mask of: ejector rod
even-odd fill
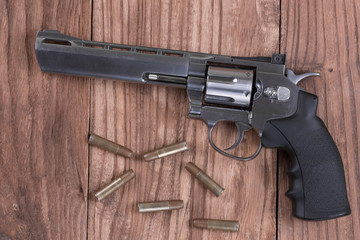
[[[62,34],[57,31],[48,30],[38,32],[36,39],[35,48],[38,61],[42,71],[53,72],[73,75],[113,79],[131,82],[158,84],[185,88],[189,65],[189,52],[171,50],[109,43],[82,40]]]

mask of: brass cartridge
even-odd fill
[[[193,227],[209,229],[217,230],[232,231],[238,231],[239,229],[239,225],[238,221],[227,220],[207,219],[193,219],[192,221],[192,225]]]
[[[202,183],[204,184],[206,188],[207,188],[211,191],[212,191],[218,198],[221,194],[225,189],[223,188],[218,184],[204,172],[194,164],[190,162],[188,162],[185,167],[190,173]]]
[[[95,196],[98,201],[102,201],[104,199],[112,193],[128,182],[135,177],[135,172],[131,169],[127,171],[117,179],[112,182],[107,186],[101,190],[96,193]]]
[[[184,204],[182,200],[167,200],[169,201],[164,201],[146,202],[142,202],[138,203],[138,209],[139,213],[150,212],[160,211],[173,210],[179,209],[183,208]]]
[[[91,133],[88,140],[89,144],[96,146],[103,149],[125,157],[129,158],[131,157],[133,152],[129,149],[116,143],[99,136],[95,134]]]
[[[143,155],[144,160],[149,161],[161,158],[167,156],[182,152],[188,150],[188,147],[185,141],[181,142],[167,146],[157,149],[147,153]]]

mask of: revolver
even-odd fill
[[[320,75],[316,73],[307,73],[296,76],[292,70],[285,68],[285,54],[274,54],[270,57],[239,57],[136,46],[82,40],[51,30],[44,30],[37,33],[35,48],[37,59],[42,71],[91,77],[106,78],[144,84],[155,84],[186,89],[189,102],[189,117],[203,120],[209,127],[209,140],[212,147],[221,154],[236,160],[247,161],[256,157],[263,146],[269,148],[281,148],[288,152],[291,158],[291,166],[288,172],[292,175],[292,185],[286,194],[293,200],[293,215],[299,218],[310,220],[325,220],[351,214],[348,200],[343,166],[341,157],[337,147],[322,120],[316,115],[318,100],[317,96],[303,90],[296,84],[306,77]],[[230,121],[235,123],[238,133],[237,139],[233,145],[226,149],[221,149],[213,142],[212,133],[215,125],[221,121]],[[254,127],[258,133],[260,141],[256,151],[250,156],[245,157],[235,156],[226,152],[240,144],[244,132]]]

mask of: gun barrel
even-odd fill
[[[105,78],[140,83],[144,83],[159,84],[185,88],[189,65],[189,52],[171,50],[109,43],[82,40],[62,34],[57,31],[48,30],[38,32],[35,45],[36,54],[40,67],[42,71],[59,73],[82,76]]]

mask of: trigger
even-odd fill
[[[246,131],[252,128],[250,125],[239,122],[236,122],[235,124],[237,128],[238,132],[238,134],[237,139],[233,145],[228,148],[225,149],[226,151],[236,148],[241,142],[243,138],[244,132],[245,131]]]

